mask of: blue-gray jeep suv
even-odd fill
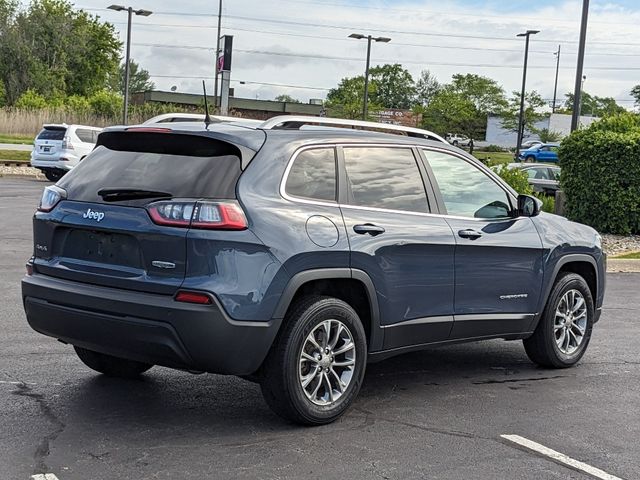
[[[55,185],[46,188],[34,220],[34,251],[21,287],[28,322],[37,331],[73,345],[80,359],[93,370],[114,376],[135,376],[156,365],[191,371],[238,375],[259,382],[269,407],[286,419],[309,425],[329,423],[339,417],[353,401],[362,385],[366,363],[432,345],[493,338],[522,339],[529,358],[540,366],[558,368],[573,366],[584,354],[604,299],[605,263],[599,235],[593,229],[541,211],[536,198],[519,195],[475,159],[428,132],[369,123],[280,116],[257,126],[229,123],[109,128],[100,134],[96,148],[84,161]],[[404,135],[380,133],[388,128]]]

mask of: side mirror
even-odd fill
[[[542,202],[534,196],[520,194],[517,199],[517,216],[534,217],[540,214],[542,206]]]

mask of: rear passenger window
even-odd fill
[[[413,153],[410,149],[402,148],[373,147],[369,148],[359,147],[344,147],[345,166],[347,173],[347,196],[350,204],[361,206],[427,213],[429,209],[422,178]]]
[[[87,143],[94,143],[94,138],[93,133],[91,130],[85,129],[77,129],[76,131],[76,135],[82,142]]]
[[[336,201],[336,163],[335,150],[332,148],[319,148],[317,149],[304,150],[297,155],[289,172],[286,183],[285,188],[286,193],[293,196],[326,201]]]

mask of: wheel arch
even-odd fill
[[[575,273],[583,277],[588,285],[595,305],[597,301],[599,285],[597,261],[591,256],[586,254],[570,254],[562,257],[556,262],[550,275],[546,279],[537,314],[534,319],[529,331],[533,332],[535,330],[544,310],[547,301],[551,291],[559,275],[564,272],[570,272]]]
[[[367,337],[369,351],[376,351],[381,349],[383,344],[383,332],[380,326],[380,317],[376,291],[372,280],[364,271],[347,268],[327,268],[303,271],[293,276],[287,285],[274,312],[274,318],[284,318],[287,312],[296,299],[308,294],[318,294],[331,296],[347,302],[358,314],[362,321]]]

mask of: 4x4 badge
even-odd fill
[[[88,208],[88,210],[83,214],[83,218],[95,220],[99,223],[105,216],[104,212],[94,211],[90,208]]]

